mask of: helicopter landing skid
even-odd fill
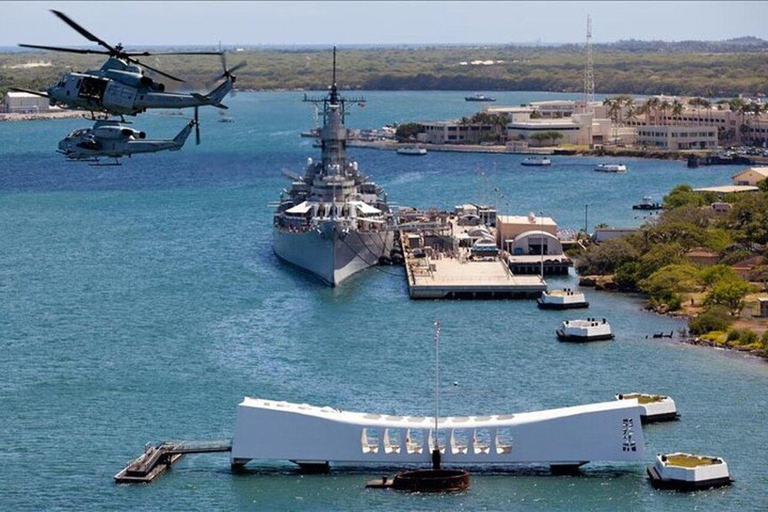
[[[102,163],[97,159],[89,162],[93,162],[94,163],[89,163],[89,166],[94,167],[103,167],[122,166],[122,164],[116,157],[114,163]]]

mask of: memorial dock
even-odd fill
[[[166,442],[155,445],[146,444],[144,454],[129,462],[127,466],[113,477],[116,483],[150,483],[185,455],[190,454],[231,452],[231,440],[219,440],[221,441],[197,442]]]

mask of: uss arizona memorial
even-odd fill
[[[590,461],[638,461],[643,459],[645,452],[640,416],[643,411],[637,400],[624,400],[516,414],[438,418],[435,437],[435,417],[417,416],[398,416],[342,411],[338,409],[251,398],[245,398],[238,406],[235,429],[231,447],[231,461],[233,468],[241,467],[251,460],[288,460],[307,468],[327,468],[331,464],[361,464],[416,463],[429,464],[436,440],[444,463],[467,465],[538,463],[565,468],[578,467]]]

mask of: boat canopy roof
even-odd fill
[[[380,214],[382,211],[362,201],[350,201],[349,203],[354,206],[363,214]]]
[[[286,209],[286,213],[293,214],[303,214],[308,212],[312,207],[311,203],[305,201],[287,210]]]

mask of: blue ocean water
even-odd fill
[[[651,333],[682,328],[683,322],[645,312],[637,298],[588,291],[592,316],[609,318],[617,334],[617,341],[583,346],[557,343],[553,329],[572,313],[538,311],[532,301],[408,301],[402,269],[368,270],[333,290],[280,263],[271,251],[271,209],[286,181],[280,171],[301,172],[306,158],[317,153],[299,133],[313,124],[312,112],[297,93],[241,93],[227,101],[236,124],[216,123],[216,111],[201,111],[203,144],[174,153],[138,156],[115,168],[66,163],[54,150],[56,142],[72,129],[89,125],[84,119],[0,124],[0,366],[0,509],[367,509],[538,509],[596,510],[765,509],[768,505],[766,365],[761,361],[727,352],[644,338]],[[445,414],[503,413],[611,400],[614,393],[638,390],[672,395],[682,414],[682,421],[645,427],[648,464],[655,453],[682,450],[724,456],[738,482],[730,488],[691,494],[653,491],[645,477],[645,464],[587,465],[579,477],[554,477],[536,470],[476,474],[470,492],[451,496],[408,495],[363,490],[364,481],[381,473],[358,470],[315,476],[298,476],[290,464],[255,465],[245,474],[231,474],[226,455],[190,455],[150,486],[116,486],[110,478],[149,441],[168,439],[219,439],[231,436],[236,405],[245,395],[394,414],[429,414],[432,407],[432,320],[442,320],[442,407]],[[592,172],[596,158],[555,156],[551,169],[521,168],[521,156],[432,153],[419,159],[374,150],[352,149],[363,170],[384,186],[395,204],[442,207],[496,197],[507,213],[545,212],[563,227],[578,229],[584,225],[584,205],[589,205],[589,224],[638,225],[643,220],[630,206],[646,194],[658,198],[679,182],[700,186],[728,183],[733,167],[688,169],[680,162],[629,160],[626,176]],[[477,107],[455,92],[372,92],[367,107],[353,110],[349,126],[369,127],[415,119],[440,119],[471,114]],[[179,117],[146,115],[135,122],[152,137],[172,137],[185,122]],[[533,93],[498,93],[499,104],[516,104],[568,95]],[[549,280],[553,286],[575,285],[572,277]]]

